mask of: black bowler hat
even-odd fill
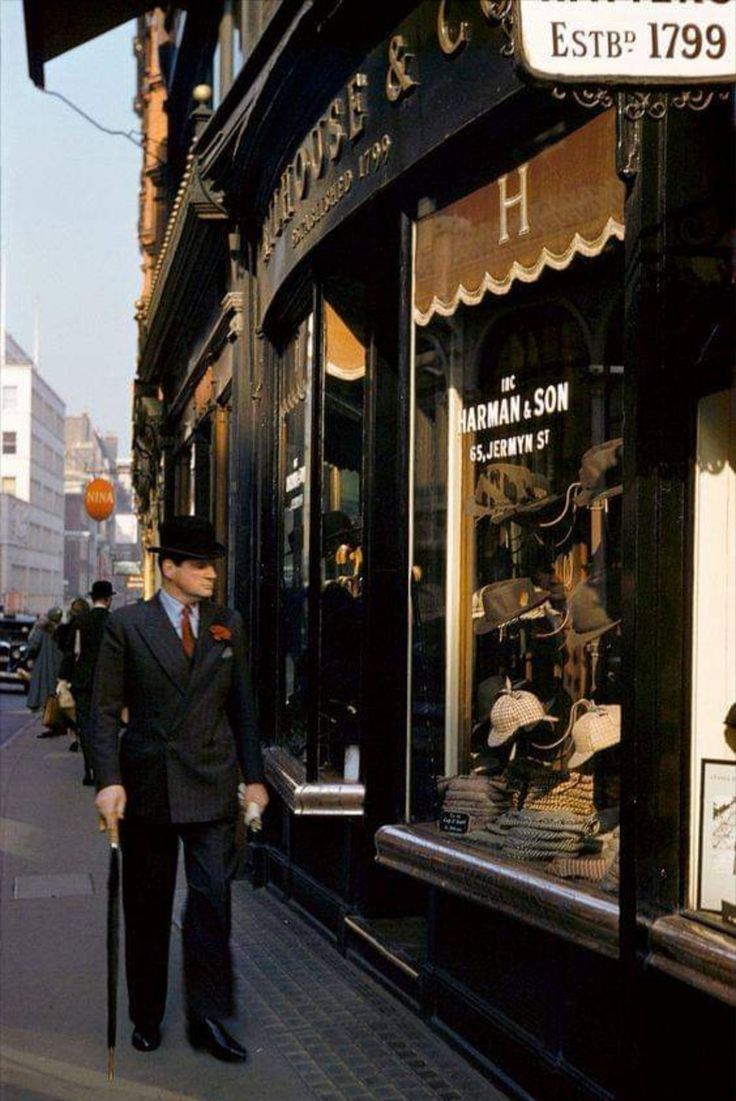
[[[148,548],[152,553],[173,554],[187,558],[208,560],[223,557],[227,552],[225,547],[215,539],[214,528],[208,520],[195,516],[176,516],[171,520],[163,522],[160,529],[161,546]]]
[[[110,582],[106,580],[99,580],[94,582],[91,588],[90,595],[93,601],[111,599],[115,592]]]

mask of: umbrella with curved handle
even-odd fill
[[[114,1077],[117,1018],[117,1003],[119,960],[119,911],[120,881],[119,852],[120,846],[118,825],[116,821],[109,829],[101,818],[99,828],[107,833],[110,849],[110,858],[108,874],[107,919],[107,1048],[108,1052],[107,1069],[108,1081],[112,1081]]]

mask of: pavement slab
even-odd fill
[[[255,891],[243,880],[233,885],[233,942],[241,1015],[232,1031],[246,1043],[250,1058],[245,1067],[222,1064],[190,1048],[185,1039],[182,1005],[179,917],[184,898],[183,883],[176,897],[169,997],[161,1047],[155,1054],[139,1054],[130,1046],[122,967],[115,1080],[107,1082],[105,1035],[105,937],[107,845],[97,830],[92,793],[81,784],[82,765],[77,754],[35,738],[41,727],[30,722],[0,747],[0,1099],[8,1101],[238,1101],[248,1097],[277,1101],[503,1101],[509,1100],[413,1013],[338,951],[311,925],[266,889]]]

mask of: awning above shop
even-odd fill
[[[425,326],[436,314],[450,318],[461,304],[478,305],[487,294],[506,295],[516,281],[535,282],[547,268],[563,271],[577,255],[591,257],[599,255],[611,239],[624,239],[624,186],[615,173],[615,112],[608,111],[504,176],[417,222],[416,246],[415,321]]]
[[[37,86],[44,87],[44,66],[46,62],[128,21],[157,6],[154,0],[108,0],[104,4],[97,0],[65,0],[61,3],[49,4],[47,0],[23,0],[29,70],[30,77]]]

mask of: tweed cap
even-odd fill
[[[620,743],[621,719],[621,709],[619,705],[608,705],[602,707],[594,706],[576,721],[572,729],[573,753],[567,764],[567,769],[576,768],[589,760],[596,752]]]
[[[513,690],[509,685],[499,696],[491,709],[490,716],[491,727],[487,740],[489,747],[496,747],[505,743],[522,727],[535,725],[540,722],[555,723],[559,720],[553,716],[547,715],[541,702],[533,693],[522,690]]]

